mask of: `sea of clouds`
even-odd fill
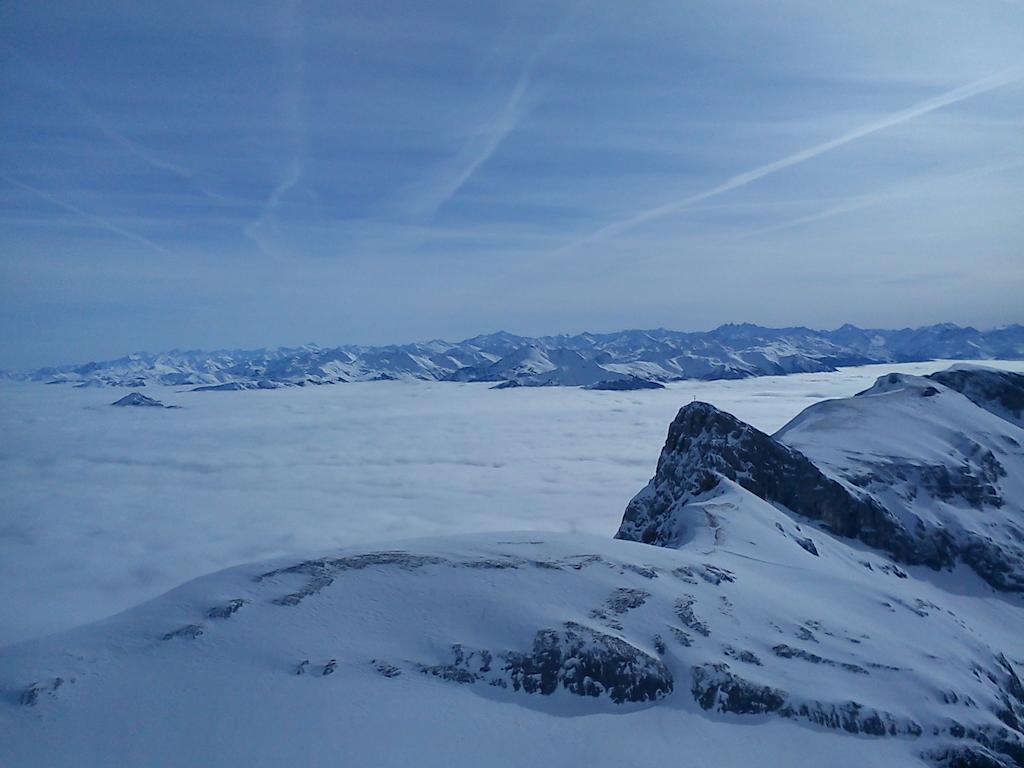
[[[693,399],[706,400],[771,433],[816,400],[853,395],[890,370],[922,373],[947,367],[945,362],[860,367],[829,374],[805,374],[734,381],[673,383],[666,390],[616,393],[564,388],[489,390],[488,385],[427,382],[378,382],[266,391],[196,393],[150,387],[145,393],[181,409],[114,408],[109,405],[125,391],[22,383],[0,383],[0,646],[106,617],[206,573],[246,561],[415,536],[495,530],[558,530],[613,536],[626,503],[652,476],[668,425],[678,408]],[[1024,362],[987,364],[1024,371]]]

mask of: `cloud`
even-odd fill
[[[843,146],[959,102],[1024,80],[1024,67],[1014,67],[950,90],[904,109],[863,125],[828,141],[814,145],[772,162],[733,176],[721,183],[698,193],[648,209],[623,220],[605,226],[554,251],[554,255],[561,255],[587,245],[611,238],[649,222],[688,208],[695,204],[740,188],[766,177],[825,154]]]
[[[8,43],[1,43],[27,69],[36,80],[42,83],[52,92],[58,95],[84,118],[87,124],[127,154],[149,166],[189,182],[194,189],[212,201],[233,203],[239,200],[218,193],[210,189],[198,179],[195,172],[181,165],[166,159],[148,147],[131,138],[113,122],[89,106],[78,96],[58,80],[51,76],[32,60],[12,45]]]
[[[553,47],[561,40],[580,6],[576,2],[550,32],[544,35],[524,60],[514,84],[495,115],[489,120],[473,129],[470,136],[444,173],[426,183],[414,186],[415,192],[404,206],[414,218],[429,220],[465,186],[490,159],[536,105],[538,99],[530,97],[530,90],[537,67]]]
[[[279,99],[281,125],[284,129],[287,159],[281,176],[265,200],[259,218],[245,228],[245,233],[265,251],[270,250],[278,229],[277,222],[278,210],[285,199],[299,184],[304,174],[309,130],[305,107],[304,68],[303,52],[306,20],[302,0],[292,0],[282,5],[281,17],[276,26],[279,31],[278,42],[282,59],[284,80]]]
[[[43,190],[21,181],[6,174],[0,173],[0,178],[8,183],[31,193],[51,203],[74,213],[94,225],[132,241],[143,245],[161,255],[175,257],[173,252],[155,242],[136,233],[89,212],[65,200],[59,198]]]
[[[842,200],[837,204],[807,215],[750,230],[737,233],[723,240],[737,240],[750,238],[777,231],[785,230],[820,221],[883,203],[917,196],[923,191],[946,188],[952,183],[954,184],[986,175],[1024,167],[1024,160],[1016,160],[1011,162],[985,166],[949,176],[928,179],[911,184],[899,185],[887,190],[865,195],[858,195]]]
[[[848,369],[835,373],[756,378],[730,382],[677,382],[665,390],[623,394],[547,388],[507,393],[472,384],[373,382],[314,388],[220,394],[185,393],[162,388],[155,396],[181,410],[132,412],[110,407],[111,390],[6,383],[0,392],[0,582],[6,586],[0,605],[0,646],[108,616],[212,571],[242,562],[416,536],[516,530],[579,531],[611,538],[631,497],[652,475],[666,428],[681,403],[695,397],[718,405],[770,434],[814,400],[853,395],[890,370],[921,372],[944,367],[942,362]]]

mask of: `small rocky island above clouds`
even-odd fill
[[[680,754],[700,765],[910,765],[1005,768],[1024,764],[1024,432],[1019,425],[1024,376],[964,367],[926,377],[887,375],[857,397],[817,403],[771,437],[706,403],[687,404],[673,421],[652,481],[628,505],[616,540],[548,533],[482,535],[404,542],[241,566],[191,582],[163,597],[94,626],[0,650],[0,764],[17,765],[139,764],[194,765],[336,764],[339,754],[352,761],[395,766],[414,749],[432,764],[677,764]]]
[[[166,405],[160,401],[137,392],[133,392],[110,404],[117,407],[138,407],[161,408],[177,408],[180,406]]]

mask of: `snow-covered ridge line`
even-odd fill
[[[133,354],[119,359],[5,374],[8,378],[83,386],[114,386],[137,387],[153,384],[220,390],[252,389],[398,379],[505,382],[526,386],[612,386],[618,390],[647,383],[689,379],[712,380],[830,371],[840,366],[939,359],[1024,359],[1024,326],[1017,324],[985,331],[946,324],[899,330],[861,329],[849,324],[828,332],[800,327],[776,329],[747,324],[728,324],[707,332],[681,332],[662,329],[531,337],[499,332],[454,342],[435,341],[378,347],[349,345],[327,348],[314,345],[276,349],[204,351],[199,350]]]

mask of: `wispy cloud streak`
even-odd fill
[[[561,255],[583,246],[608,239],[641,225],[685,209],[695,204],[742,187],[773,174],[879,132],[965,100],[1020,81],[1024,78],[1024,66],[1008,69],[948,91],[907,108],[861,126],[840,136],[797,152],[775,161],[731,177],[722,183],[703,191],[647,210],[628,218],[605,226],[554,251],[554,255]]]
[[[10,184],[75,214],[88,221],[93,225],[145,246],[165,256],[177,257],[175,253],[157,243],[85,210],[50,193],[5,174],[0,173],[0,178]]]
[[[238,203],[240,201],[215,192],[199,181],[194,171],[164,158],[149,148],[130,138],[109,119],[92,108],[61,82],[52,76],[24,54],[9,44],[3,46],[31,73],[34,78],[72,107],[84,120],[89,126],[129,155],[149,166],[189,182],[196,190],[209,199],[218,202]]]
[[[302,0],[294,0],[286,4],[280,26],[280,43],[284,67],[284,84],[280,97],[281,120],[285,133],[288,156],[281,176],[265,200],[258,219],[245,228],[245,232],[264,252],[270,247],[269,238],[277,228],[277,212],[282,202],[300,182],[304,173],[308,138],[308,126],[304,106],[304,81],[303,52],[305,15]]]
[[[529,95],[535,72],[539,64],[564,33],[579,6],[575,4],[552,31],[543,37],[525,59],[515,84],[495,117],[481,125],[456,156],[452,170],[448,173],[410,206],[414,215],[424,219],[430,219],[463,188],[490,159],[517,128],[533,106]]]
[[[854,196],[837,204],[807,215],[746,231],[726,238],[728,240],[740,240],[806,225],[887,202],[914,197],[920,189],[907,185],[902,185],[896,188],[872,194]],[[928,182],[929,187],[946,185],[1022,167],[1024,160],[1016,160],[1011,162],[989,165]]]

